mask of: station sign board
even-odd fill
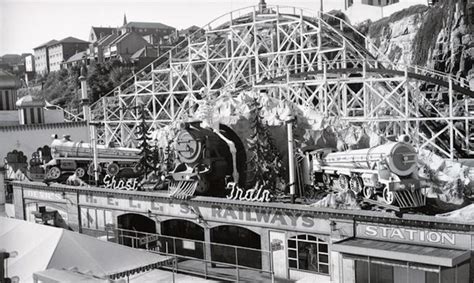
[[[261,227],[268,227],[282,229],[304,231],[315,233],[329,233],[330,229],[329,220],[315,218],[310,212],[281,209],[265,206],[254,206],[234,204],[207,204],[200,202],[167,199],[163,198],[152,199],[135,196],[97,195],[88,193],[79,195],[79,205],[99,207],[105,209],[140,212],[141,213],[153,213],[159,215],[201,221],[212,221]]]
[[[471,236],[467,234],[461,234],[448,231],[415,228],[409,227],[389,226],[373,223],[375,224],[357,224],[357,237],[362,238],[366,238],[396,242],[402,242],[414,244],[432,245],[449,248],[467,249],[471,249]]]
[[[47,201],[52,202],[58,202],[62,203],[66,202],[66,201],[62,193],[63,192],[50,191],[40,190],[28,189],[24,189],[23,192],[23,198],[26,199],[30,199]]]

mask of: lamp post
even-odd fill
[[[287,121],[287,125],[288,147],[288,153],[289,175],[289,185],[290,189],[291,203],[295,203],[295,170],[294,149],[293,128],[293,124],[295,120],[294,116]]]
[[[85,76],[85,67],[81,67],[81,75],[79,79],[81,83],[81,101],[83,108],[84,119],[87,123],[89,129],[91,145],[92,149],[93,157],[94,180],[97,186],[99,178],[98,170],[97,149],[96,129],[95,127],[96,125],[91,122],[90,101],[88,97],[86,77]]]

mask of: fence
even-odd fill
[[[177,262],[171,267],[162,267],[172,270],[174,273],[179,271],[196,275],[223,280],[232,281],[239,281],[247,279],[253,282],[252,278],[259,277],[266,277],[269,281],[274,282],[274,276],[271,251],[267,251],[239,246],[208,242],[185,238],[176,237],[119,228],[106,227],[106,230],[101,232],[89,230],[83,232],[87,234],[100,235],[110,241],[136,248],[145,249],[152,252],[175,257]],[[269,268],[262,268],[262,261],[266,256]]]

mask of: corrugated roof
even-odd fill
[[[34,48],[33,49],[33,50],[49,46],[53,45],[58,43],[60,41],[58,41],[54,39],[53,39]]]
[[[148,28],[155,29],[159,28],[160,29],[176,29],[172,27],[158,22],[130,22],[126,24],[125,27],[144,28]]]

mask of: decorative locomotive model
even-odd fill
[[[389,142],[382,145],[366,149],[351,150],[340,152],[327,148],[310,151],[306,151],[305,160],[311,175],[304,183],[315,185],[322,185],[326,187],[334,186],[342,190],[351,190],[356,194],[362,194],[364,198],[371,199],[381,194],[386,205],[396,205],[401,208],[411,208],[424,206],[426,200],[421,191],[420,182],[416,177],[417,165],[417,155],[415,149],[406,142]]]
[[[175,150],[178,162],[174,170],[170,173],[171,181],[169,187],[171,196],[178,198],[186,198],[191,196],[195,193],[202,195],[220,196],[224,195],[226,182],[233,181],[242,186],[245,181],[245,168],[246,157],[244,147],[238,136],[227,126],[221,125],[219,130],[215,130],[201,127],[199,122],[185,123],[184,126],[177,135],[175,141]]]
[[[93,154],[93,150],[90,143],[76,142],[71,141],[70,136],[65,136],[61,139],[54,135],[51,146],[52,160],[45,164],[46,177],[51,180],[55,180],[68,173],[74,173],[78,178],[83,178],[87,175],[94,176]],[[96,145],[98,166],[97,171],[102,172],[104,167],[107,174],[113,176],[117,175],[126,168],[135,168],[140,157],[138,149],[115,147],[107,147],[103,145]]]

